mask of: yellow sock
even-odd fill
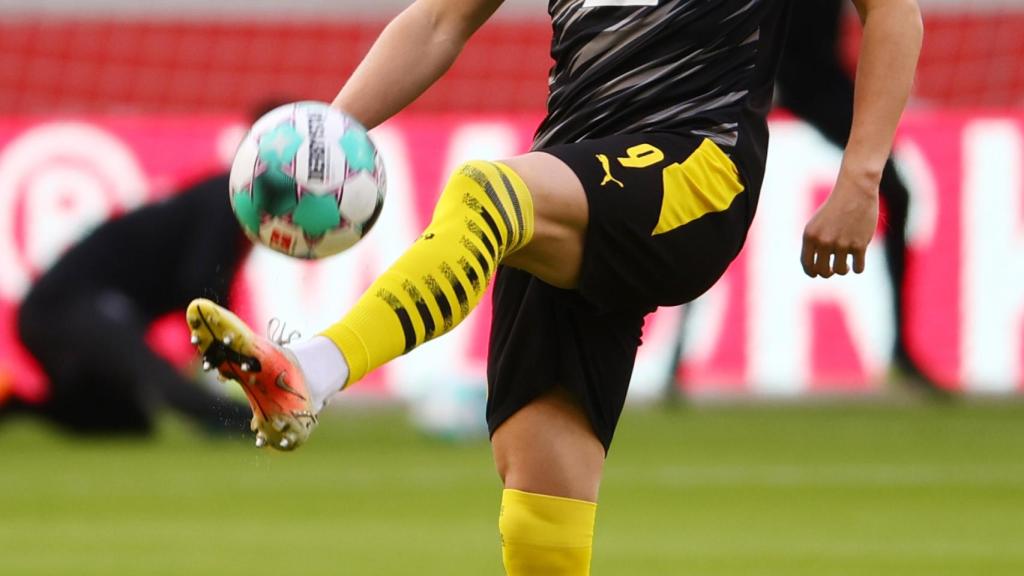
[[[347,385],[354,383],[371,370],[431,339],[449,331],[464,319],[480,300],[501,260],[530,241],[533,231],[533,201],[523,181],[507,166],[493,162],[473,161],[464,164],[454,173],[440,196],[431,222],[421,237],[386,271],[371,286],[344,318],[323,332],[341,350],[350,369]]]
[[[596,507],[595,503],[567,498],[530,493],[506,488],[503,493],[499,527],[502,540],[503,560],[507,576],[589,576]]]

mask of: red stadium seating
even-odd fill
[[[38,18],[0,23],[0,109],[9,114],[69,112],[239,112],[270,98],[330,100],[383,27],[383,22],[249,22],[86,19],[60,20]],[[1024,5],[1018,10],[973,15],[937,13],[926,16],[927,34],[916,87],[916,101],[923,105],[1012,107],[1024,101]],[[544,108],[550,29],[544,20],[498,21],[485,25],[447,76],[411,108],[419,112],[535,112]],[[851,20],[843,51],[852,68],[858,42],[857,23]]]

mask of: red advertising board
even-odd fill
[[[794,120],[774,120],[769,166],[756,221],[743,252],[718,285],[688,308],[661,310],[649,318],[633,384],[636,395],[657,395],[677,363],[678,330],[684,325],[686,342],[678,358],[685,387],[696,392],[789,395],[820,391],[868,392],[877,389],[886,377],[895,330],[891,318],[892,303],[880,235],[872,245],[866,274],[825,281],[803,277],[797,260],[803,224],[829,189],[841,156],[812,130]],[[896,154],[913,190],[907,287],[909,321],[905,329],[912,352],[929,374],[947,386],[982,392],[1018,392],[1024,382],[1024,114],[920,112],[908,116],[899,134]],[[107,218],[173,192],[181,184],[227,165],[242,128],[232,117],[152,117],[0,119],[0,370],[12,375],[20,393],[31,398],[45,394],[45,382],[16,342],[15,309],[33,279],[77,238]],[[294,261],[263,250],[255,250],[235,285],[236,306],[258,326],[274,315],[309,335],[339,317],[367,284],[412,242],[429,218],[438,191],[452,168],[467,158],[499,158],[526,150],[537,118],[505,116],[406,116],[375,130],[374,135],[387,163],[389,190],[384,212],[373,232],[355,249],[317,264]],[[487,302],[455,333],[427,345],[372,375],[360,389],[412,397],[439,381],[482,382],[489,314]],[[172,319],[155,331],[153,341],[175,359],[186,360],[190,354],[183,329]]]

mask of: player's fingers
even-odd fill
[[[814,269],[817,275],[823,278],[830,278],[833,274],[831,263],[831,259],[832,253],[831,249],[824,247],[819,247],[815,255],[815,264]]]
[[[862,273],[865,268],[865,255],[866,251],[863,247],[852,251],[853,259],[853,271],[858,274]]]
[[[837,250],[834,257],[833,268],[834,272],[839,275],[846,275],[849,271],[848,260],[849,252],[845,250]]]
[[[814,269],[815,245],[806,235],[803,240],[801,259],[801,263],[804,271],[808,276],[813,277],[815,276]]]

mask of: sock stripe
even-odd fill
[[[493,236],[498,245],[504,245],[505,241],[505,236],[499,228],[489,211],[472,195],[467,193],[463,198],[464,204],[475,213],[479,215]]]
[[[516,235],[506,209],[487,176],[479,169],[471,165],[466,165],[461,172],[475,182],[485,193],[497,211],[508,233],[508,243],[513,245],[513,239]]]
[[[477,203],[478,208],[477,212],[494,237],[497,243],[500,245],[504,243],[505,235],[501,234],[497,224],[489,212],[482,206]]]
[[[422,279],[435,299],[435,303],[441,313],[443,329],[446,332],[452,328],[454,324],[453,319],[453,311],[446,295],[437,280],[433,276],[428,274]]]
[[[424,333],[423,342],[428,341],[434,337],[436,328],[433,316],[426,302],[421,293],[411,281],[407,280],[403,282],[403,287],[406,292],[413,301],[417,311],[421,318],[424,329]]]
[[[472,288],[475,293],[479,293],[481,291],[479,275],[476,270],[465,257],[460,257],[458,262],[470,283]]]
[[[459,304],[461,313],[463,318],[467,317],[469,310],[468,299],[468,295],[460,280],[458,278],[454,270],[446,263],[441,263],[441,271],[450,284]]]
[[[497,261],[497,253],[494,245],[482,228],[475,222],[467,218],[466,223],[467,227],[473,235],[477,237],[482,243],[487,252],[490,256],[492,261]]]
[[[481,267],[484,277],[489,277],[492,264],[484,255],[476,245],[467,237],[463,237],[461,242],[463,247],[471,254]]]
[[[392,309],[396,315],[402,328],[405,344],[403,353],[407,353],[415,347],[416,343],[416,337],[415,332],[410,315],[401,302],[394,294],[384,288],[378,291],[377,296],[386,302]]]
[[[488,211],[482,207],[481,207],[478,213],[483,221],[494,237],[497,245],[502,247],[501,254],[504,255],[506,246],[504,237],[500,232],[496,222]]]
[[[522,237],[522,232],[525,226],[523,214],[518,195],[513,184],[501,166],[496,164],[496,168],[509,197],[515,214],[517,224],[515,245],[517,246],[521,243]]]

